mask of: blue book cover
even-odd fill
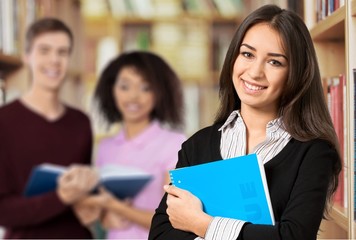
[[[135,197],[150,181],[152,179],[152,175],[138,169],[117,165],[109,165],[99,169],[100,181],[99,185],[104,187],[118,198],[122,199]],[[66,167],[50,164],[42,164],[35,167],[32,171],[24,192],[24,195],[28,197],[43,194],[55,190],[57,186],[57,179],[66,169]],[[93,189],[93,193],[97,192],[97,189]]]
[[[58,177],[67,169],[65,167],[49,164],[41,164],[41,165],[34,167],[32,171],[26,186],[24,194],[26,196],[34,196],[38,195],[55,190],[57,186],[57,181]]]
[[[249,155],[228,159],[192,166],[170,170],[171,181],[174,186],[187,190],[199,198],[202,202],[204,212],[212,216],[224,217],[247,221],[256,224],[263,224],[274,225],[274,217],[269,194],[263,163],[258,158],[256,154],[249,154]]]
[[[121,199],[132,198],[136,196],[139,192],[143,190],[146,185],[153,179],[152,175],[141,170],[136,168],[126,166],[116,165],[107,165],[100,169],[99,168],[100,180],[100,184],[117,197]]]

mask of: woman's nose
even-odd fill
[[[129,94],[131,99],[135,99],[139,97],[140,93],[137,89],[133,89],[129,92],[131,93]]]
[[[250,64],[249,70],[248,72],[249,76],[253,79],[258,79],[262,77],[263,77],[264,73],[264,65],[263,63],[258,61],[254,61],[254,62]]]

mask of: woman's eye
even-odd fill
[[[124,84],[117,84],[117,87],[122,90],[127,90],[129,88],[128,85]]]
[[[282,63],[276,60],[271,60],[270,63],[275,66],[282,66]]]
[[[146,92],[151,91],[151,90],[150,86],[146,85],[147,86],[143,86],[141,87],[142,91]]]
[[[251,58],[253,55],[249,52],[241,52],[242,55],[247,58]]]

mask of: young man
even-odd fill
[[[78,238],[85,239],[92,238],[91,234],[78,220],[72,209],[73,204],[93,188],[97,182],[97,175],[86,165],[91,163],[92,135],[89,119],[85,114],[62,103],[59,98],[59,92],[67,73],[69,60],[73,45],[73,36],[69,28],[62,22],[56,19],[46,18],[33,23],[27,31],[24,61],[31,71],[31,87],[21,98],[0,108],[0,226],[6,227],[5,238],[29,238],[33,239],[42,238]],[[53,163],[71,167],[59,180],[57,190],[52,192],[32,197],[24,197],[23,193],[32,168],[40,163]]]

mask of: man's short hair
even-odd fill
[[[68,36],[70,40],[70,50],[72,50],[74,42],[73,37],[72,31],[70,29],[65,23],[58,19],[54,18],[46,17],[48,18],[42,18],[36,21],[30,25],[26,33],[26,39],[25,48],[26,52],[29,52],[31,48],[35,38],[42,34],[52,32],[62,32],[68,35]]]

